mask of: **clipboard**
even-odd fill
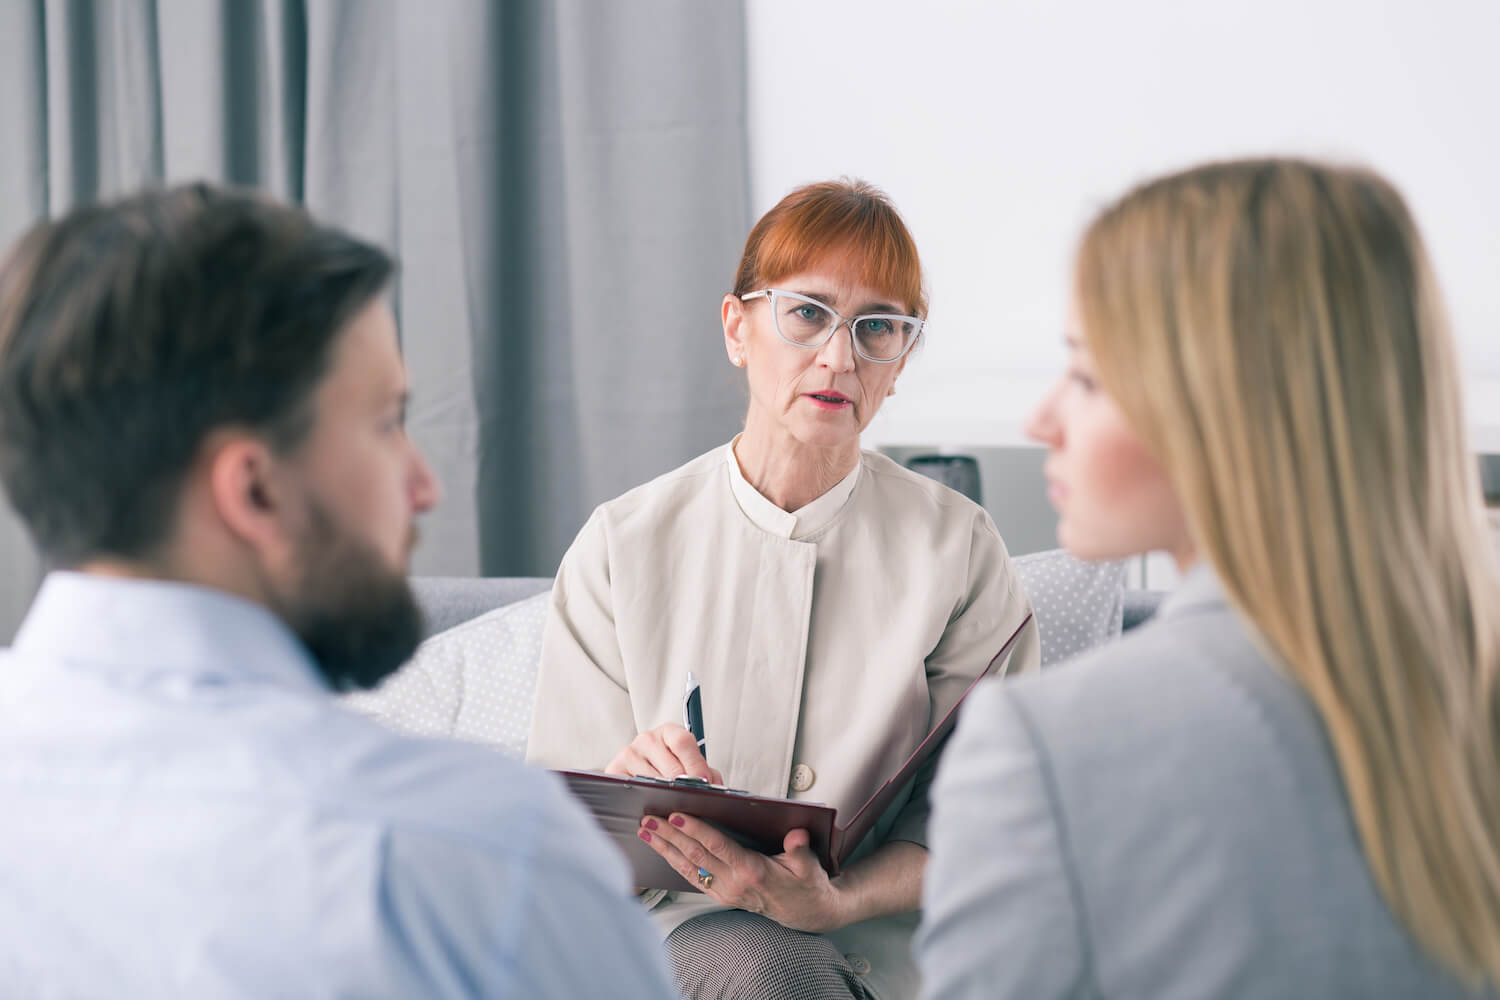
[[[781,853],[785,834],[800,828],[809,831],[810,846],[829,875],[833,877],[919,768],[937,751],[956,724],[959,707],[978,684],[1008,660],[1033,615],[1028,614],[987,665],[900,768],[856,812],[846,825],[839,825],[835,809],[822,803],[762,796],[688,777],[672,779],[612,775],[597,771],[555,770],[626,857],[632,870],[632,884],[638,887],[698,892],[702,889],[684,879],[638,837],[640,821],[646,815],[666,816],[676,811],[712,823],[740,844],[765,854]]]

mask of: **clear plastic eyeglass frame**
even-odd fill
[[[798,293],[775,289],[763,289],[740,296],[741,301],[747,302],[759,298],[765,298],[771,306],[773,328],[782,340],[792,345],[809,349],[819,349],[828,343],[841,327],[849,326],[854,351],[860,357],[873,363],[888,364],[898,361],[915,345],[925,325],[925,321],[917,317],[894,314],[861,314],[848,318],[824,302]],[[777,303],[780,297],[807,304],[828,314],[835,320],[829,324],[825,335],[815,342],[806,343],[792,339],[781,331]],[[900,324],[912,324],[912,335],[897,355],[887,358],[874,357],[863,350],[854,329],[864,320],[882,320]]]

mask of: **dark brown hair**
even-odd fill
[[[103,555],[146,557],[169,536],[184,475],[207,434],[232,425],[261,435],[280,453],[295,448],[312,424],[311,395],[327,366],[335,336],[389,281],[395,265],[384,251],[313,221],[305,212],[247,192],[197,184],[139,194],[111,204],[86,207],[29,230],[0,264],[0,480],[40,550],[54,565],[69,566]]]

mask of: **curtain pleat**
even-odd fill
[[[35,220],[151,183],[203,178],[261,188],[394,250],[403,265],[394,295],[412,386],[410,431],[444,483],[444,503],[426,519],[413,571],[427,574],[548,575],[593,506],[729,438],[744,413],[744,392],[725,360],[717,314],[749,222],[742,3],[692,0],[453,0],[437,4],[387,0],[14,0],[0,6],[0,123],[13,141],[0,145],[0,242],[7,244]],[[8,507],[0,515],[0,642],[13,631],[42,571]]]

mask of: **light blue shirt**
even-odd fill
[[[179,584],[56,573],[47,578],[10,651],[0,650],[0,997],[675,997],[657,937],[629,894],[627,868],[586,814],[551,777],[479,747],[400,736],[335,704],[301,644],[270,612],[217,591]]]

